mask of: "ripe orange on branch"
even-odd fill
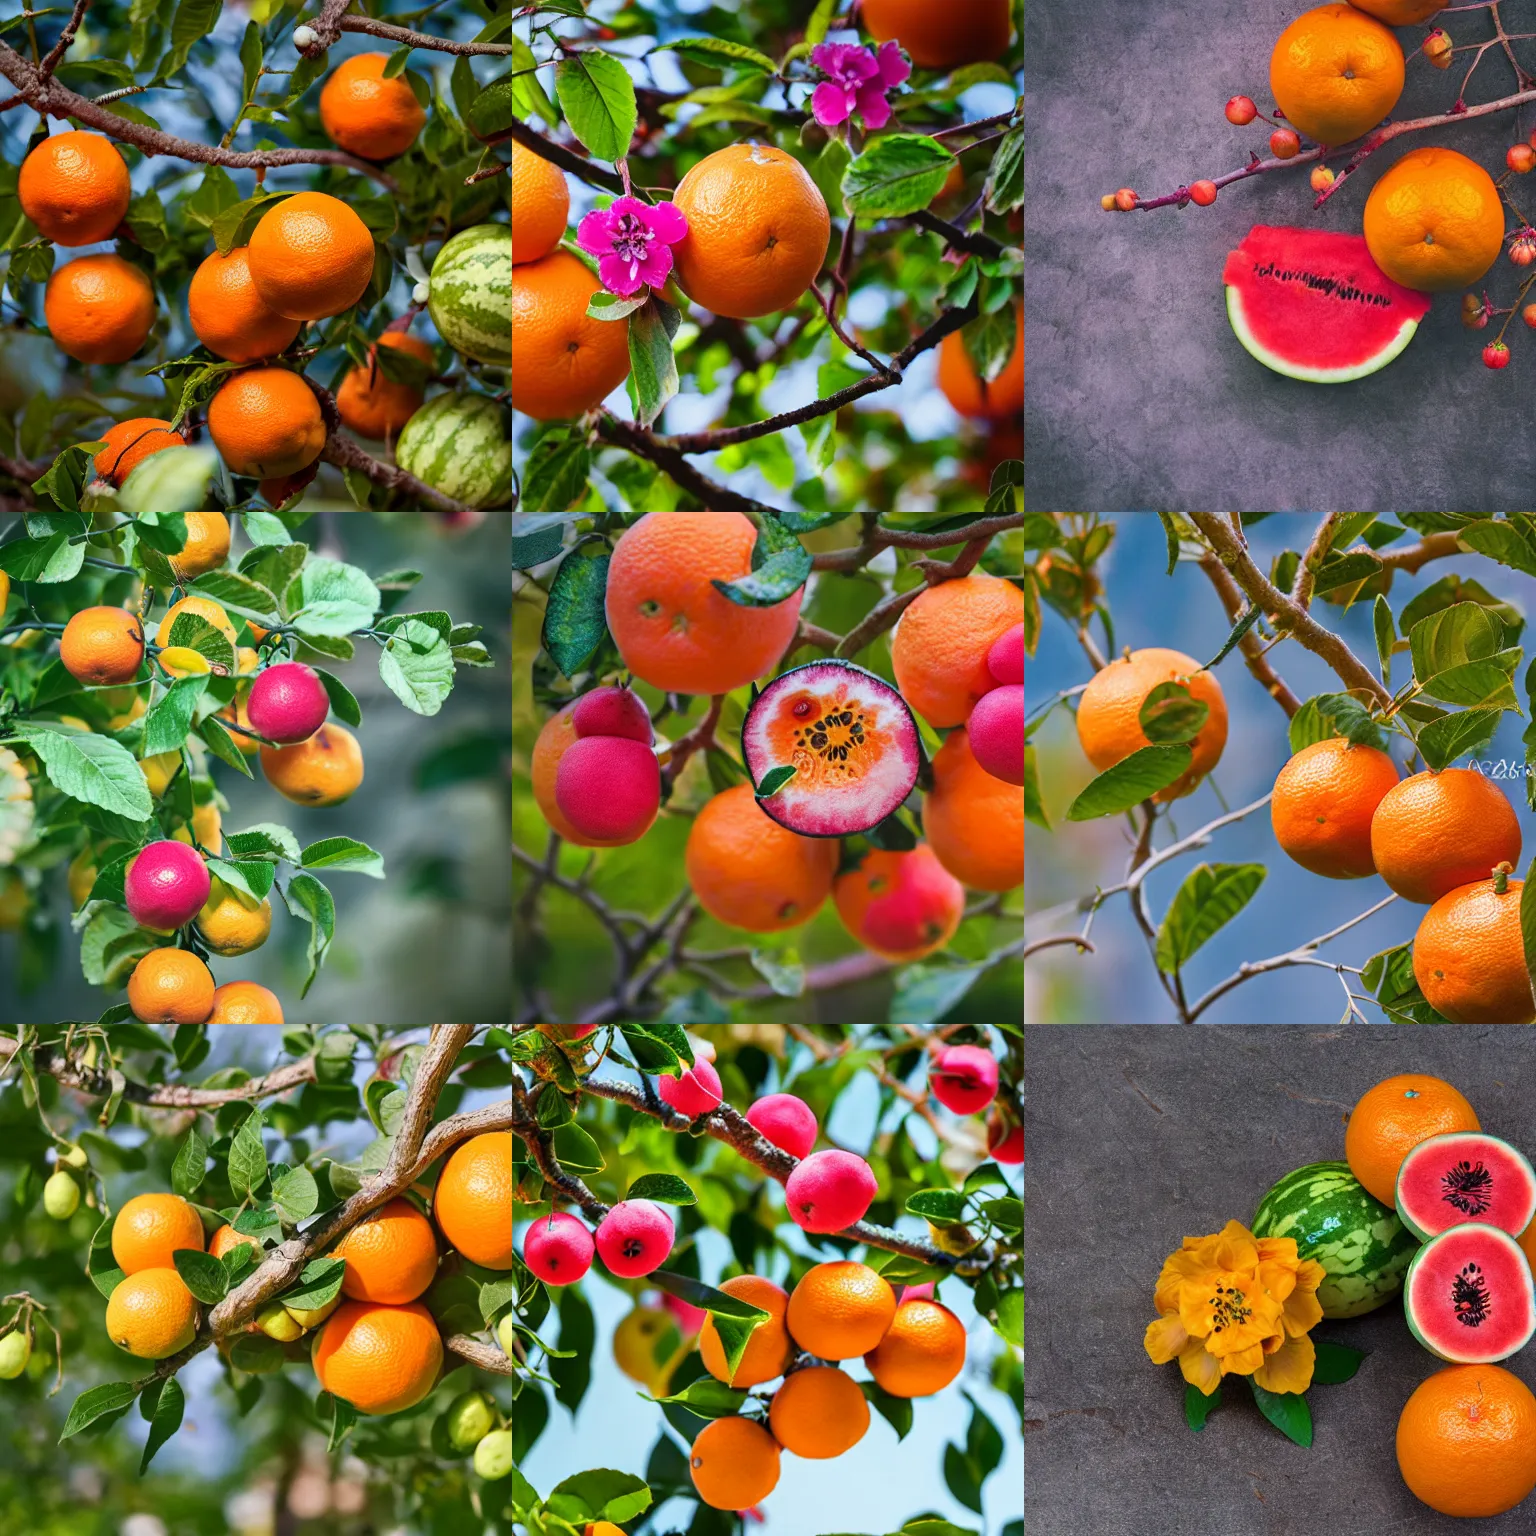
[[[799,1347],[823,1360],[836,1361],[866,1354],[882,1341],[896,1312],[896,1297],[889,1283],[869,1266],[853,1261],[832,1261],[815,1266],[801,1278],[791,1295],[786,1317],[789,1332]]]
[[[251,981],[237,981],[223,984],[214,990],[212,1010],[205,1021],[209,1024],[281,1024],[285,1022],[279,999],[267,988]]]
[[[204,260],[193,275],[187,296],[190,325],[201,343],[217,356],[235,362],[253,362],[273,357],[291,345],[299,331],[302,321],[281,315],[262,300],[251,273],[249,246],[240,246],[221,256],[216,250]]]
[[[495,1270],[510,1270],[512,1263],[511,1186],[512,1133],[492,1132],[474,1137],[456,1149],[446,1163],[434,1192],[433,1213],[447,1241],[470,1262]]]
[[[114,1221],[111,1244],[114,1261],[128,1276],[149,1269],[174,1269],[174,1253],[178,1250],[204,1251],[205,1235],[200,1216],[184,1198],[170,1193],[152,1192],[133,1197],[122,1207]]]
[[[343,803],[358,787],[364,778],[364,764],[360,746],[352,734],[336,723],[327,723],[306,741],[283,747],[260,747],[260,758],[267,781],[286,798],[298,804],[327,807]]]
[[[155,321],[155,295],[149,279],[140,268],[114,254],[84,256],[55,269],[45,286],[44,315],[52,339],[66,354],[88,364],[124,363],[141,349]]]
[[[336,395],[337,408],[344,424],[359,435],[374,440],[395,436],[423,403],[425,392],[418,386],[389,379],[371,357],[368,366],[355,366],[348,371]],[[435,364],[434,350],[426,340],[392,330],[378,337],[378,347],[403,351],[431,366]]]
[[[741,1416],[717,1419],[703,1427],[693,1443],[690,1459],[691,1477],[702,1501],[714,1508],[741,1511],[757,1505],[775,1489],[780,1475],[780,1449],[771,1435],[757,1423]]]
[[[66,625],[60,644],[60,659],[66,670],[79,681],[95,686],[115,686],[130,682],[138,673],[145,651],[144,632],[137,615],[124,609],[110,606],[94,606],[74,614]]]
[[[728,1373],[726,1353],[713,1316],[707,1316],[699,1333],[699,1349],[705,1368],[717,1379],[739,1389],[754,1387],[782,1376],[792,1352],[792,1345],[784,1322],[790,1295],[768,1278],[752,1275],[740,1275],[727,1280],[718,1287],[724,1293],[768,1313],[770,1317],[756,1328],[734,1373]]]
[[[565,234],[569,221],[570,202],[569,189],[563,173],[549,161],[513,140],[511,145],[512,223],[513,265],[538,261],[553,251]]]
[[[208,1022],[214,1007],[215,988],[212,976],[204,962],[189,951],[166,947],[152,950],[139,961],[128,982],[127,997],[137,1019],[145,1023],[194,1024]]]
[[[933,727],[944,728],[963,724],[978,701],[998,685],[987,667],[987,656],[994,642],[1024,619],[1024,597],[1020,588],[999,577],[976,573],[928,587],[902,613],[892,641],[892,665],[901,694]]]
[[[1518,864],[1522,844],[1521,827],[1508,798],[1489,778],[1473,769],[1450,769],[1417,773],[1391,788],[1378,805],[1371,823],[1371,850],[1377,872],[1398,895],[1409,901],[1431,904],[1455,888],[1485,878],[1498,863]]]
[[[1521,880],[1509,880],[1503,892],[1493,878],[1460,886],[1437,900],[1422,919],[1413,943],[1413,971],[1422,993],[1436,1011],[1452,1023],[1525,1024],[1536,1022],[1536,1008],[1520,922]]]
[[[328,137],[341,148],[368,160],[392,159],[411,147],[425,122],[425,111],[405,77],[384,78],[383,73],[390,57],[384,53],[370,52],[349,56],[330,74],[320,94],[319,107],[321,122]]]
[[[949,1385],[961,1371],[966,1359],[966,1336],[963,1323],[947,1308],[929,1299],[904,1300],[897,1308],[889,1329],[876,1348],[864,1355],[865,1363],[881,1388],[892,1396],[908,1398],[933,1395]]]
[[[154,1267],[129,1276],[114,1289],[107,1305],[106,1322],[108,1335],[118,1347],[141,1359],[162,1360],[188,1347],[196,1337],[197,1303],[175,1269]]]
[[[374,237],[357,213],[344,201],[324,193],[303,192],[277,203],[257,224],[249,243],[249,267],[259,295],[269,308],[290,319],[313,320],[336,315],[354,306],[364,295],[373,274],[375,259]]]
[[[565,250],[556,250],[540,260],[512,266],[512,408],[541,421],[577,417],[596,407],[629,376],[628,325],[622,321],[600,321],[587,316],[588,303],[603,285],[584,263]]]
[[[216,448],[234,474],[258,478],[293,474],[313,463],[325,445],[326,429],[317,399],[300,376],[282,367],[256,368],[230,376],[213,397],[208,409],[208,427]]]
[[[924,801],[924,826],[928,843],[942,865],[962,883],[975,889],[1004,892],[1020,887],[1024,877],[1024,803],[1021,789],[988,773],[977,763],[964,728],[953,731],[933,760],[934,786]]]
[[[158,418],[133,418],[116,424],[101,436],[106,445],[95,457],[94,466],[98,475],[120,488],[123,482],[139,463],[156,453],[170,448],[185,446],[185,439],[181,433],[171,430],[171,422]]]
[[[1361,878],[1377,872],[1371,851],[1372,818],[1385,796],[1399,781],[1398,769],[1388,755],[1365,744],[1351,745],[1345,738],[1332,738],[1307,745],[1289,759],[1275,781],[1271,806],[1272,825],[1279,845],[1294,861],[1315,874],[1337,879]]]
[[[333,1253],[347,1262],[342,1292],[351,1299],[396,1305],[414,1301],[428,1289],[436,1275],[438,1256],[436,1235],[430,1222],[409,1200],[397,1197],[366,1217],[348,1232]]]
[[[945,4],[940,0],[864,0],[860,19],[877,43],[896,40],[919,67],[945,69],[964,64],[1004,60],[1011,37],[1010,0],[965,0],[960,4]]]
[[[23,211],[45,238],[61,246],[76,247],[110,239],[127,212],[132,193],[126,163],[113,144],[101,134],[69,130],[46,139],[26,156],[18,176],[17,191]]]
[[[870,1407],[857,1383],[837,1368],[814,1366],[794,1372],[775,1393],[770,1406],[770,1428],[781,1447],[805,1459],[827,1459],[842,1455],[862,1439],[870,1424]]]
[[[188,581],[215,569],[224,563],[229,553],[231,534],[228,518],[221,512],[189,512],[184,515],[187,536],[181,548],[171,559],[172,568],[181,580]]]
[[[1016,420],[1022,411],[1024,395],[1024,331],[1023,308],[1021,304],[1017,310],[1017,336],[1014,348],[1001,373],[991,381],[982,380],[971,360],[961,332],[951,332],[939,345],[938,384],[954,409],[960,414],[983,420],[1003,422]]]
[[[340,1306],[316,1335],[311,1362],[322,1387],[366,1415],[392,1414],[413,1406],[430,1394],[443,1359],[442,1340],[431,1313],[420,1302],[394,1306],[350,1300]]]

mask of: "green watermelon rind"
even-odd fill
[[[396,444],[396,463],[434,489],[472,507],[489,507],[509,497],[511,485],[511,446],[504,427],[500,408],[489,397],[460,393],[443,393],[432,398],[408,420]]]
[[[1479,1130],[1473,1131],[1462,1130],[1440,1133],[1417,1144],[1402,1159],[1394,1192],[1394,1201],[1400,1220],[1422,1243],[1439,1234],[1421,1227],[1406,1208],[1402,1188],[1404,1170],[1416,1156],[1423,1154],[1425,1149],[1454,1140],[1464,1143],[1488,1142],[1495,1145],[1516,1164],[1523,1168],[1532,1196],[1532,1219],[1536,1219],[1536,1169],[1520,1150],[1504,1139]],[[1491,1225],[1492,1223],[1469,1223],[1457,1222],[1452,1225],[1475,1224]],[[1521,1226],[1521,1231],[1529,1225],[1528,1221]],[[1509,1235],[1518,1236],[1518,1232]]]
[[[430,274],[428,309],[439,332],[455,351],[479,361],[509,367],[511,360],[511,226],[488,223],[469,227],[450,238],[438,253]]]
[[[1305,382],[1328,384],[1354,382],[1381,370],[1397,358],[1412,340],[1419,326],[1419,320],[1405,319],[1393,341],[1358,364],[1347,368],[1315,368],[1280,357],[1263,346],[1254,335],[1244,312],[1242,293],[1229,284],[1226,288],[1226,306],[1229,322],[1240,343],[1255,359],[1276,373]]]
[[[1493,1362],[1481,1355],[1475,1358],[1443,1352],[1426,1332],[1427,1323],[1421,1322],[1412,1304],[1411,1296],[1412,1280],[1421,1259],[1432,1251],[1438,1241],[1454,1234],[1464,1234],[1473,1229],[1511,1247],[1522,1271],[1531,1282],[1531,1273],[1525,1253],[1509,1233],[1487,1224],[1468,1222],[1451,1227],[1424,1242],[1415,1253],[1403,1278],[1404,1314],[1410,1330],[1417,1342],[1436,1358],[1452,1364],[1484,1364]],[[1536,1333],[1536,1282],[1532,1282],[1531,1328],[1519,1342],[1492,1359],[1505,1359],[1522,1349]]]
[[[1306,1165],[1281,1178],[1261,1199],[1251,1227],[1256,1236],[1290,1237],[1297,1241],[1299,1257],[1319,1261],[1328,1274],[1317,1293],[1325,1318],[1350,1318],[1374,1311],[1400,1292],[1406,1270],[1419,1244],[1405,1227],[1395,1212],[1367,1192],[1342,1161]],[[1331,1219],[1334,1223],[1328,1241],[1321,1241],[1318,1227]]]

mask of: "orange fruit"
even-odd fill
[[[95,686],[114,686],[130,682],[138,672],[145,653],[145,640],[142,626],[136,614],[114,606],[96,606],[76,612],[66,624],[60,643],[60,659],[66,670],[79,681]]]
[[[1376,870],[1396,893],[1409,901],[1430,904],[1457,887],[1488,877],[1493,867],[1502,862],[1518,864],[1522,843],[1520,824],[1507,796],[1486,775],[1471,769],[1452,769],[1414,774],[1389,790],[1377,807],[1371,826],[1371,848]]]
[[[260,1256],[262,1250],[260,1241],[253,1237],[239,1233],[228,1223],[218,1229],[209,1243],[207,1252],[213,1257],[221,1259],[240,1246],[249,1246]]]
[[[962,884],[944,868],[926,842],[912,849],[903,852],[873,848],[866,852],[857,868],[846,870],[835,878],[833,896],[840,918],[850,934],[875,953],[900,964],[921,959],[950,943],[964,915],[965,898]]]
[[[757,318],[791,306],[807,291],[825,261],[830,237],[830,218],[824,198],[809,174],[794,157],[776,147],[738,143],[707,156],[685,174],[672,199],[689,224],[688,233],[673,250],[679,284],[692,300],[718,315],[736,318]]]
[[[1445,6],[1448,0],[1350,0],[1355,6],[1393,27],[1416,25],[1432,17]]]
[[[1299,132],[1327,145],[1340,145],[1361,136],[1390,113],[1400,97],[1405,81],[1405,64],[1401,46],[1388,26],[1348,4],[1326,4],[1309,11],[1292,22],[1277,39],[1270,62],[1270,81],[1274,99],[1287,120]]]
[[[838,1368],[815,1366],[799,1370],[789,1376],[771,1399],[769,1419],[773,1436],[785,1450],[806,1459],[829,1459],[845,1453],[862,1439],[870,1424],[870,1407],[858,1385]]]
[[[1017,311],[1017,340],[1008,361],[997,378],[989,382],[983,381],[972,362],[961,332],[951,332],[940,344],[938,371],[939,386],[954,409],[962,415],[992,421],[1010,421],[1020,416],[1024,398],[1024,328],[1023,309],[1021,304]]]
[[[251,981],[237,981],[220,985],[214,992],[212,1010],[204,1022],[212,1024],[281,1024],[285,1022],[279,999],[267,988]]]
[[[731,582],[750,574],[758,530],[741,513],[647,513],[621,535],[609,565],[605,599],[607,622],[627,667],[640,679],[666,691],[713,694],[730,691],[764,675],[781,660],[795,633],[803,593],[799,592],[768,608],[744,607],[730,601],[713,586],[714,581]]]
[[[468,1261],[495,1270],[512,1269],[511,1186],[511,1132],[490,1132],[474,1137],[457,1148],[447,1161],[434,1192],[433,1213],[446,1240]]]
[[[139,463],[158,452],[185,445],[185,439],[180,432],[172,431],[170,421],[157,418],[133,418],[116,424],[101,436],[106,445],[95,457],[94,466],[97,474],[119,488],[130,473]]]
[[[1363,232],[1370,253],[1383,272],[1406,287],[1434,292],[1473,285],[1493,266],[1503,246],[1504,214],[1498,190],[1485,168],[1453,149],[1425,148],[1408,151],[1378,179],[1367,200],[1363,215]]]
[[[1399,781],[1398,769],[1388,755],[1367,745],[1352,745],[1342,737],[1312,743],[1291,756],[1276,778],[1271,804],[1272,825],[1279,845],[1294,861],[1313,873],[1335,879],[1361,878],[1377,872],[1371,853],[1371,820],[1380,802]]]
[[[1133,753],[1151,744],[1140,725],[1139,716],[1143,701],[1154,688],[1169,681],[1182,684],[1193,699],[1208,706],[1207,719],[1189,745],[1194,751],[1190,767],[1179,779],[1152,796],[1159,804],[1189,794],[1221,758],[1227,735],[1227,710],[1219,681],[1192,658],[1175,650],[1152,646],[1115,659],[1095,674],[1078,700],[1077,729],[1082,748],[1096,769],[1103,773]]]
[[[1011,34],[1009,0],[966,0],[962,6],[945,5],[936,0],[865,0],[861,14],[863,24],[877,43],[894,40],[900,43],[917,66],[944,70],[962,64],[1005,61]]]
[[[442,1341],[432,1314],[419,1302],[396,1306],[349,1300],[339,1307],[316,1336],[311,1359],[322,1388],[367,1415],[392,1414],[413,1406],[431,1393],[443,1358]]]
[[[1412,948],[1414,976],[1427,1001],[1450,1023],[1536,1023],[1536,1009],[1520,923],[1521,880],[1510,880],[1501,894],[1494,879],[1465,884],[1439,898],[1421,920]]]
[[[893,1396],[907,1398],[934,1395],[952,1382],[963,1367],[966,1359],[966,1336],[964,1326],[950,1310],[930,1299],[905,1300],[897,1307],[889,1329],[878,1345],[864,1356],[865,1363],[881,1389]]]
[[[578,832],[559,809],[556,797],[556,783],[560,758],[577,739],[571,718],[578,700],[573,700],[549,719],[542,728],[534,746],[531,762],[532,787],[536,804],[551,828],[565,840],[584,847],[619,847],[633,839],[596,840]]]
[[[191,1205],[180,1196],[162,1192],[152,1192],[133,1197],[122,1206],[114,1221],[111,1244],[114,1261],[128,1275],[154,1269],[174,1269],[174,1253],[179,1250],[204,1251],[205,1237],[201,1219]]]
[[[47,138],[28,154],[21,167],[16,188],[23,211],[48,241],[69,248],[96,243],[110,238],[127,212],[132,191],[127,166],[112,142],[98,133],[68,131]]]
[[[363,297],[374,272],[375,252],[373,236],[356,212],[345,202],[326,193],[306,192],[284,199],[263,216],[250,238],[249,267],[260,297],[269,308],[291,319],[314,320],[336,315],[352,307]]]
[[[326,723],[308,740],[285,747],[260,747],[260,759],[267,781],[284,796],[295,803],[326,808],[342,803],[353,794],[365,777],[361,748],[350,732],[335,723]]]
[[[106,1330],[115,1345],[140,1359],[161,1360],[182,1351],[195,1341],[197,1323],[197,1303],[175,1269],[154,1267],[129,1276],[114,1289],[107,1305]]]
[[[988,773],[976,762],[964,729],[953,731],[933,760],[934,786],[925,799],[923,815],[926,840],[943,866],[966,886],[982,890],[1005,892],[1022,885],[1024,868],[1024,812],[1022,789]]]
[[[1518,1505],[1536,1486],[1536,1397],[1518,1377],[1496,1365],[1456,1365],[1436,1372],[1417,1387],[1404,1406],[1395,1435],[1398,1466],[1410,1492],[1430,1507],[1446,1515],[1470,1517],[1497,1515]]]
[[[54,342],[68,355],[87,364],[124,363],[141,349],[153,326],[156,308],[155,295],[149,279],[140,268],[114,254],[83,256],[55,269],[45,286],[44,315]]]
[[[328,77],[320,94],[319,109],[322,126],[328,137],[341,148],[368,160],[387,160],[403,153],[412,146],[426,120],[426,113],[403,74],[390,79],[382,78],[390,56],[377,51],[348,56]]]
[[[215,393],[208,407],[208,426],[214,444],[233,473],[255,478],[293,474],[315,461],[326,443],[326,429],[317,399],[300,375],[279,367],[255,368],[229,376]]]
[[[418,386],[388,379],[371,354],[368,366],[350,368],[335,396],[342,422],[358,435],[374,440],[382,440],[396,435],[423,403],[424,391]],[[392,330],[378,337],[377,346],[404,351],[435,369],[435,355],[432,346],[423,339]]]
[[[318,462],[290,476],[271,477],[262,479],[259,485],[260,494],[275,508],[282,508],[314,481],[318,471]]]
[[[233,646],[237,646],[237,632],[223,607],[210,599],[194,594],[183,598],[171,606],[159,621],[156,637],[157,645],[168,647],[175,618],[184,613],[200,617],[224,635]],[[162,662],[167,671],[176,677],[188,674],[174,664]],[[193,542],[189,523],[189,543]]]
[[[1024,593],[1010,582],[987,574],[972,574],[927,588],[904,610],[892,640],[892,663],[897,685],[905,700],[937,729],[964,724],[978,700],[998,685],[988,669],[986,657],[995,640],[1024,620]]]
[[[891,1325],[896,1309],[895,1295],[886,1279],[864,1264],[847,1260],[817,1264],[804,1275],[791,1294],[786,1319],[790,1335],[803,1350],[823,1360],[836,1361],[862,1356],[877,1347]]]
[[[187,296],[190,325],[201,343],[215,355],[228,361],[251,362],[272,358],[292,344],[300,329],[300,320],[279,314],[262,300],[251,274],[249,246],[240,246],[223,256],[216,250],[203,261],[193,275]]]
[[[139,961],[127,984],[127,998],[136,1018],[145,1023],[196,1024],[208,1022],[214,1006],[215,989],[212,976],[204,962],[189,951],[168,947],[152,950]]]
[[[1393,1075],[1372,1087],[1355,1104],[1346,1127],[1345,1151],[1350,1170],[1367,1191],[1390,1208],[1394,1206],[1398,1171],[1406,1154],[1428,1137],[1455,1131],[1480,1130],[1478,1115],[1460,1091],[1442,1079],[1421,1073]]]
[[[271,900],[264,900],[254,907],[246,904],[235,892],[215,876],[208,899],[196,919],[198,933],[211,951],[222,956],[237,956],[249,953],[260,947],[270,935],[272,917]],[[218,834],[211,841],[198,830],[198,840],[211,849],[218,849]]]
[[[713,1316],[707,1316],[699,1334],[699,1349],[704,1366],[717,1379],[739,1389],[751,1388],[782,1376],[791,1356],[792,1346],[784,1323],[790,1294],[770,1280],[754,1275],[740,1275],[725,1281],[717,1288],[726,1294],[769,1313],[769,1318],[754,1331],[734,1374],[727,1375],[726,1354]]]
[[[560,168],[513,140],[511,161],[513,265],[538,261],[554,250],[564,236],[569,222],[570,199],[568,185]]]
[[[717,1509],[746,1510],[762,1502],[777,1485],[780,1473],[780,1449],[771,1435],[756,1422],[739,1416],[713,1420],[701,1430],[692,1445],[690,1468],[693,1482],[703,1502]]]
[[[436,1277],[438,1254],[436,1235],[431,1223],[411,1202],[398,1196],[367,1216],[347,1233],[333,1253],[347,1262],[342,1292],[351,1299],[397,1305],[414,1301],[426,1291]]]
[[[812,917],[830,893],[838,862],[837,841],[802,837],[772,820],[757,804],[750,785],[742,783],[713,797],[696,816],[684,850],[687,878],[703,908],[722,923],[759,933],[775,932],[802,924]]]
[[[581,261],[565,250],[556,250],[540,260],[514,266],[512,281],[512,408],[541,421],[574,418],[595,408],[630,375],[627,324],[590,319],[586,312],[590,299],[603,285]]]
[[[224,563],[229,553],[231,534],[228,518],[221,512],[190,512],[184,514],[187,536],[181,548],[171,559],[172,568],[181,580],[188,581],[216,569]]]

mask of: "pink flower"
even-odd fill
[[[858,114],[869,131],[883,127],[892,116],[887,93],[910,78],[911,66],[895,42],[887,42],[877,52],[851,44],[820,44],[812,52],[812,64],[829,78],[816,87],[811,100],[814,119],[823,127],[833,127]]]
[[[671,247],[683,239],[688,231],[686,219],[671,201],[652,206],[627,195],[616,200],[609,208],[585,215],[578,229],[578,243],[585,252],[598,257],[598,273],[606,289],[624,298],[632,297],[644,287],[660,288],[666,283],[675,263]]]

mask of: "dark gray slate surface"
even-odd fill
[[[1030,1536],[1435,1536],[1536,1530],[1536,1495],[1498,1520],[1470,1521],[1436,1515],[1410,1495],[1397,1471],[1393,1442],[1400,1410],[1415,1386],[1442,1366],[1412,1339],[1397,1301],[1361,1319],[1322,1322],[1316,1334],[1370,1352],[1351,1383],[1312,1388],[1315,1445],[1301,1450],[1260,1417],[1245,1386],[1231,1383],[1202,1434],[1192,1434],[1182,1421],[1182,1380],[1176,1365],[1153,1366],[1142,1345],[1160,1265],[1185,1236],[1217,1230],[1231,1217],[1248,1222],[1260,1197],[1279,1176],[1309,1162],[1343,1158],[1344,1117],[1366,1088],[1398,1072],[1425,1071],[1444,1077],[1470,1097],[1485,1128],[1533,1151],[1529,1093],[1536,1036],[1526,1030],[1489,1028],[1319,1030],[1296,1026],[1195,1029],[1033,1026],[1026,1031],[1026,1529]],[[1528,1349],[1502,1364],[1536,1387],[1536,1351]]]
[[[1269,112],[1268,63],[1276,37],[1307,6],[1303,0],[1209,0],[1179,6],[1134,0],[1047,1],[1026,6],[1029,141],[1026,167],[1027,497],[1035,510],[1528,509],[1536,504],[1536,334],[1512,322],[1510,367],[1494,374],[1480,363],[1483,334],[1460,328],[1460,293],[1440,294],[1405,354],[1371,379],[1334,387],[1301,383],[1271,373],[1242,350],[1226,321],[1221,277],[1225,256],[1254,224],[1299,225],[1359,233],[1365,199],[1378,176],[1410,148],[1443,144],[1501,172],[1505,147],[1532,130],[1529,109],[1401,137],[1380,151],[1317,213],[1305,166],[1224,187],[1214,206],[1106,216],[1099,195],[1127,185],[1147,197],[1242,167],[1251,149],[1268,156],[1265,124],[1234,129],[1222,115],[1228,97],[1244,93]],[[1444,73],[1410,57],[1397,119],[1442,113],[1454,102],[1464,63]],[[1467,91],[1471,103],[1512,92],[1512,72],[1494,50]],[[1508,307],[1517,293],[1517,269],[1502,257],[1486,281],[1495,304]],[[1458,44],[1489,36],[1483,12],[1462,12],[1441,20]],[[1514,194],[1529,214],[1536,199],[1536,174],[1514,180]],[[1403,28],[1405,54],[1416,48],[1426,28]],[[1506,25],[1531,22],[1528,5],[1506,12]]]

